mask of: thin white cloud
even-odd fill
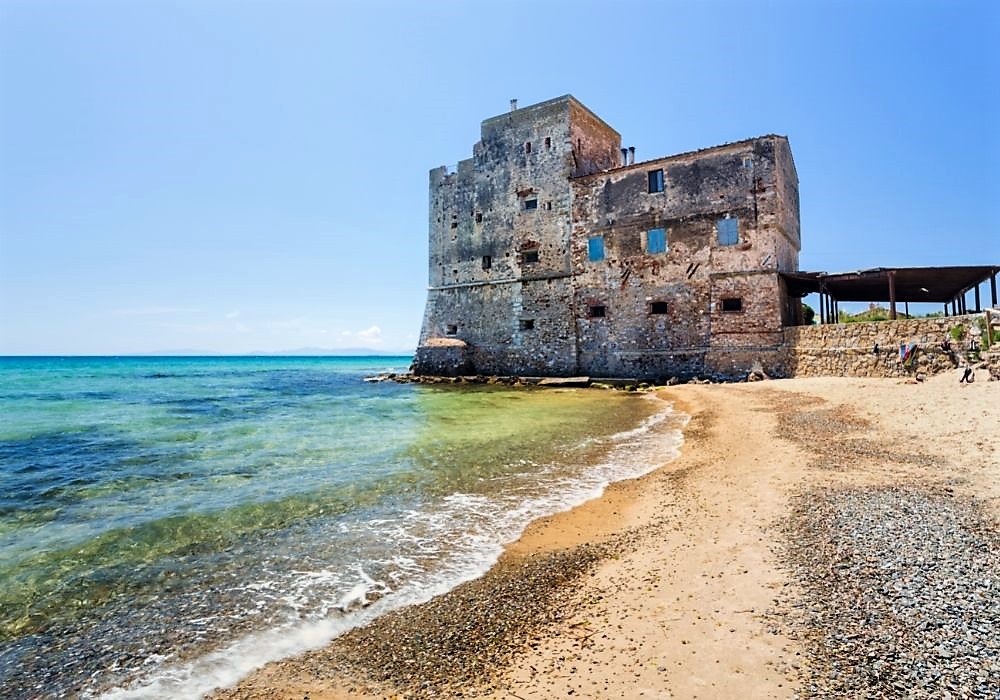
[[[381,327],[374,325],[367,329],[357,332],[357,338],[370,342],[381,342]]]
[[[225,313],[225,318],[230,319],[234,319],[240,316],[240,312],[239,310],[235,310],[226,314]]]

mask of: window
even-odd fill
[[[452,222],[451,224],[451,228],[453,229],[457,229],[458,227],[458,223],[456,222]]]
[[[664,174],[662,169],[648,171],[648,193],[658,193],[664,191]]]
[[[522,251],[521,260],[522,264],[526,264],[537,263],[539,260],[539,251],[536,249]]]
[[[524,206],[525,210],[533,210],[537,209],[538,203],[537,197],[532,199],[526,199],[524,202]]]
[[[605,260],[605,253],[604,240],[602,236],[588,238],[588,260],[594,262]]]
[[[524,147],[525,149],[525,153],[530,154],[531,152],[531,142],[529,141],[525,143]]]
[[[650,308],[649,313],[655,315],[663,315],[668,313],[668,306],[666,302],[660,301],[655,301],[650,304]]]
[[[483,219],[483,215],[480,211],[475,214],[475,222],[478,223],[482,223]]]
[[[718,220],[716,225],[717,231],[717,237],[719,245],[733,245],[737,244],[739,240],[738,229],[738,218],[726,218]]]
[[[453,324],[448,324],[446,327],[446,335],[456,335],[458,330],[457,325]]]
[[[589,306],[588,313],[590,318],[601,318],[605,317],[606,313],[606,307],[603,305],[594,305]]]
[[[492,258],[489,254],[482,257],[482,270],[489,270],[492,265]]]
[[[667,251],[666,233],[665,229],[661,228],[650,229],[646,233],[646,252],[650,254],[663,253]]]
[[[526,331],[533,330],[535,323],[534,319],[521,319],[519,322],[519,330]]]
[[[545,207],[546,210],[551,211],[552,209],[552,203],[553,202],[550,201],[546,202]]]
[[[722,312],[742,312],[742,299],[737,297],[738,298],[722,298]]]
[[[545,137],[544,142],[545,148],[547,149],[551,148],[551,138],[549,137]]]
[[[743,167],[746,169],[752,169],[753,165],[753,159],[749,156],[744,156],[743,161]]]

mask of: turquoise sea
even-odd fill
[[[650,396],[596,390],[481,388],[364,382],[365,376],[407,369],[409,357],[45,358],[0,358],[0,697],[194,698],[235,681],[263,662],[310,649],[393,608],[427,599],[485,571],[530,521],[598,495],[609,482],[638,475],[676,455],[681,417]]]

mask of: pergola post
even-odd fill
[[[888,274],[889,294],[890,306],[890,319],[895,321],[897,317],[896,308],[895,271],[889,271]]]
[[[998,302],[997,295],[996,273],[992,272],[990,277],[991,281],[991,306],[996,307]]]
[[[980,295],[979,284],[977,283],[974,288],[975,292],[975,312],[978,313],[982,311],[981,306]]]
[[[945,317],[949,316],[948,302],[943,303],[943,310]]]

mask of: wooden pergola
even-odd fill
[[[897,319],[897,303],[904,303],[904,313],[908,316],[908,303],[942,303],[945,315],[960,315],[970,312],[967,297],[969,290],[974,291],[974,312],[982,312],[980,286],[989,280],[991,307],[998,305],[997,282],[1000,266],[961,266],[954,267],[880,268],[844,273],[806,272],[781,273],[790,295],[802,297],[813,292],[820,295],[820,323],[836,323],[839,316],[839,302],[888,302],[890,319]]]

